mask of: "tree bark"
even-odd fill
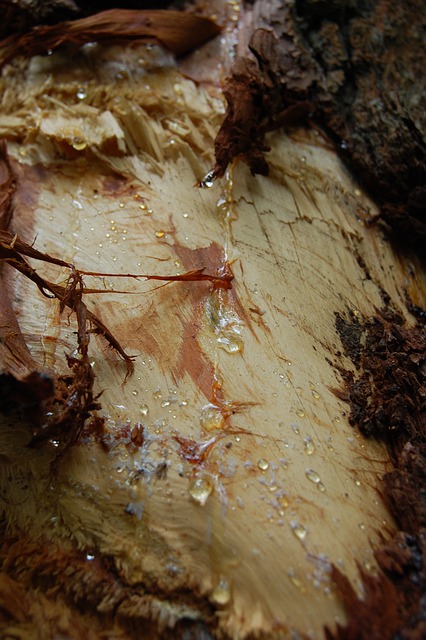
[[[44,638],[284,638],[293,637],[390,638],[412,626],[421,595],[405,590],[409,575],[394,548],[405,548],[407,566],[413,563],[409,548],[421,549],[423,514],[420,500],[403,514],[404,499],[413,500],[413,478],[421,479],[419,456],[424,426],[424,338],[417,320],[426,307],[424,270],[421,260],[409,245],[399,249],[389,241],[388,227],[370,223],[397,205],[412,217],[417,183],[377,204],[343,165],[334,143],[339,136],[323,86],[327,74],[315,67],[315,86],[299,87],[294,74],[283,73],[278,25],[262,4],[216,3],[215,10],[224,27],[220,36],[181,62],[157,43],[88,44],[26,59],[17,58],[3,70],[0,134],[5,143],[2,162],[2,299],[0,475],[2,514],[1,633]],[[271,49],[245,48],[250,36],[269,21],[276,31]],[[317,89],[316,113],[327,132],[305,125]],[[224,68],[229,74],[224,100],[220,84]],[[296,8],[302,21],[302,3],[283,3]],[[363,612],[355,622],[350,609]]]

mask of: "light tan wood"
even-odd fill
[[[50,488],[49,464],[54,455],[55,443],[40,451],[27,450],[28,427],[4,424],[0,433],[2,507],[11,528],[64,547],[76,545],[91,559],[109,556],[125,582],[142,593],[155,593],[146,608],[162,629],[183,617],[204,618],[199,598],[209,601],[216,610],[219,631],[238,639],[259,631],[272,638],[286,638],[293,628],[319,639],[323,625],[345,618],[329,577],[330,563],[336,564],[360,591],[357,563],[369,571],[376,571],[373,551],[380,535],[394,526],[379,495],[380,477],[390,466],[385,448],[359,437],[348,423],[348,407],[331,391],[343,383],[335,365],[351,369],[335,330],[335,313],[369,316],[382,306],[381,287],[389,293],[393,305],[405,316],[404,286],[419,298],[424,279],[415,265],[394,254],[378,228],[366,228],[365,219],[376,211],[319,134],[304,131],[270,134],[270,177],[252,177],[245,166],[237,162],[225,178],[205,190],[193,187],[213,165],[213,141],[225,109],[218,86],[193,84],[160,49],[142,47],[87,50],[71,68],[60,53],[9,69],[3,80],[0,130],[17,165],[20,188],[12,230],[37,248],[74,263],[80,269],[109,273],[173,275],[202,267],[216,275],[229,263],[234,277],[231,290],[213,289],[209,282],[167,284],[113,277],[85,278],[86,286],[107,289],[105,294],[87,296],[87,302],[135,359],[135,373],[125,382],[126,367],[100,336],[91,337],[90,351],[108,433],[114,446],[107,452],[94,441],[69,449]],[[66,372],[65,354],[76,349],[75,320],[19,276],[10,275],[20,325],[39,367]],[[142,424],[145,442],[138,450],[129,450],[119,434]],[[67,279],[67,270],[32,262],[41,274],[60,283]],[[367,264],[371,278],[366,279],[359,257]],[[184,590],[195,598],[176,596]],[[200,463],[189,460],[195,450]]]

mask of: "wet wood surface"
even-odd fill
[[[252,177],[245,165],[236,162],[222,179],[195,186],[213,166],[213,142],[225,108],[218,86],[190,81],[158,46],[86,47],[72,65],[62,52],[10,68],[4,86],[0,126],[19,182],[12,231],[26,242],[87,272],[173,276],[200,269],[219,277],[232,272],[232,288],[221,288],[208,281],[164,283],[127,277],[84,276],[85,286],[103,291],[85,295],[86,305],[105,323],[134,361],[134,373],[126,378],[126,366],[100,336],[91,336],[89,350],[100,407],[77,445],[66,451],[52,479],[51,464],[59,444],[53,439],[38,450],[28,449],[29,425],[4,418],[1,433],[0,499],[7,526],[6,568],[1,575],[2,599],[13,618],[12,594],[26,593],[32,605],[18,623],[35,637],[39,611],[50,635],[61,626],[54,620],[60,611],[69,638],[90,627],[95,638],[114,621],[115,637],[133,637],[135,621],[151,621],[159,638],[180,621],[203,621],[213,637],[243,638],[256,631],[272,638],[286,638],[292,629],[320,638],[323,625],[346,619],[330,576],[331,563],[340,568],[359,592],[359,566],[369,573],[376,570],[373,552],[381,536],[393,531],[393,522],[379,494],[379,478],[391,466],[383,446],[361,438],[348,423],[348,407],[333,391],[343,387],[339,367],[352,369],[336,330],[336,313],[348,318],[369,317],[384,305],[383,290],[406,320],[405,289],[421,304],[424,279],[414,257],[396,255],[378,227],[366,225],[376,210],[320,134],[301,129],[270,134],[269,177]],[[4,267],[20,327],[39,370],[67,373],[66,357],[77,348],[75,318],[68,312],[59,313],[59,301],[44,298],[32,283]],[[40,274],[59,284],[68,279],[68,269],[30,260]],[[51,589],[65,566],[78,566],[65,588]],[[80,604],[86,597],[91,604],[86,612]]]

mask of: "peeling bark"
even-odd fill
[[[181,55],[200,45],[219,33],[220,29],[213,21],[187,13],[175,11],[145,11],[112,9],[89,17],[49,26],[36,26],[30,31],[18,37],[13,35],[0,41],[0,65],[3,66],[22,52],[29,56],[45,53],[65,44],[70,44],[76,46],[95,41],[132,40],[146,38],[156,39],[167,48],[177,55]]]

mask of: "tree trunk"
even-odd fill
[[[396,473],[396,442],[388,433],[409,421],[399,404],[390,418],[386,413],[402,377],[408,386],[424,361],[413,311],[426,308],[424,269],[415,252],[391,245],[385,227],[369,224],[381,212],[341,162],[329,137],[315,128],[300,125],[272,131],[260,109],[257,130],[238,130],[256,143],[250,153],[236,144],[223,160],[218,145],[237,131],[231,81],[225,127],[213,147],[226,110],[219,81],[233,56],[238,24],[255,23],[256,11],[237,3],[217,4],[218,16],[225,23],[223,34],[179,63],[159,43],[89,44],[13,61],[3,70],[0,133],[5,142],[2,164],[2,412],[0,477],[3,526],[0,621],[3,636],[87,638],[322,638],[326,626],[341,637],[392,637],[405,622],[400,592],[384,574],[384,548],[400,529],[411,534],[389,497],[385,501],[382,475]],[[378,608],[367,631],[351,636],[335,626],[350,623],[344,604],[365,596]],[[352,427],[361,404],[364,434],[383,424],[379,439],[365,437]],[[268,81],[253,57],[248,68],[266,96]],[[392,383],[377,377],[376,354],[395,375]],[[252,176],[260,161],[267,162],[267,175]],[[245,54],[246,30],[240,29],[240,52]],[[386,340],[398,326],[400,342]],[[402,353],[397,368],[389,353]]]

